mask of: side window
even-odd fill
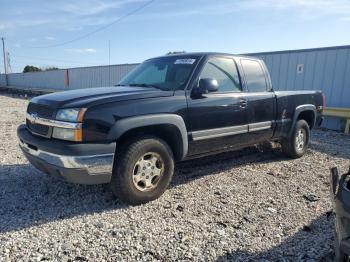
[[[265,92],[267,91],[267,87],[265,75],[264,71],[258,61],[246,59],[242,59],[241,62],[245,76],[246,81],[247,83],[247,87],[249,92]]]
[[[201,73],[200,79],[208,78],[212,78],[217,80],[219,85],[219,92],[237,92],[241,91],[241,86],[239,77],[236,65],[233,59],[227,58],[222,58],[216,57],[218,58],[212,58],[208,60]]]

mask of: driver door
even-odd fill
[[[242,86],[236,63],[231,57],[226,57],[215,56],[208,59],[202,70],[196,83],[201,79],[208,78],[217,80],[219,89],[215,92],[209,92],[198,95],[193,88],[191,95],[188,98],[188,104],[189,128],[192,138],[189,143],[189,155],[193,155],[204,154],[208,152],[219,151],[229,147],[236,147],[238,148],[247,143],[248,135],[248,122],[247,111],[248,103],[246,93],[242,91]]]

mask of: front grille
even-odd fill
[[[30,103],[27,109],[27,113],[31,114],[35,114],[39,117],[48,119],[52,119],[54,118],[55,110],[52,108],[48,106],[39,104],[31,103]]]
[[[34,124],[32,123],[27,119],[26,121],[27,127],[31,132],[42,136],[50,136],[50,127],[45,125],[38,124]]]
[[[52,108],[46,105],[38,104],[34,103],[30,103],[27,109],[27,113],[34,115],[37,117],[47,119],[54,119],[55,115],[55,110]],[[27,119],[26,124],[27,124],[27,128],[33,133],[39,135],[47,137],[51,136],[51,128],[48,126],[40,124],[32,123]]]

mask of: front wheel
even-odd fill
[[[118,150],[115,161],[111,183],[111,188],[113,192],[118,198],[127,203],[134,205],[145,203],[153,200],[162,195],[168,186],[172,178],[174,170],[174,162],[172,150],[170,148],[167,143],[160,139],[151,137],[141,137],[127,143]]]
[[[304,120],[298,120],[295,125],[292,135],[288,138],[283,140],[281,144],[282,144],[282,149],[284,153],[288,156],[292,158],[299,158],[303,156],[305,154],[309,144],[310,138],[310,129],[308,123]]]

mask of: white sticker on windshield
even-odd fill
[[[193,64],[196,60],[197,59],[177,59],[174,64]]]

